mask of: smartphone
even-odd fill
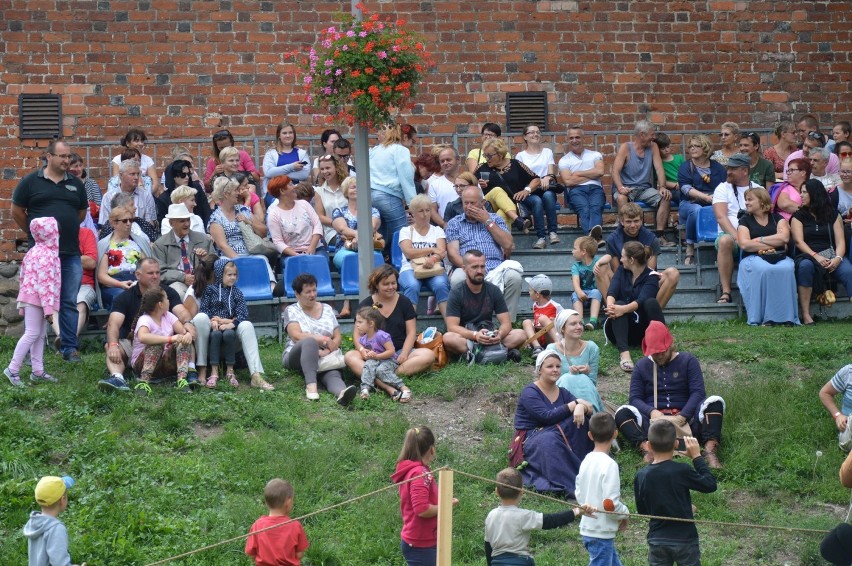
[[[681,452],[685,452],[686,450],[685,446],[685,442],[683,438],[679,438],[681,439],[677,439],[677,446],[676,450]]]
[[[308,165],[308,161],[300,161],[299,163],[303,165]]]

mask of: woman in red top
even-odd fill
[[[429,467],[436,455],[435,438],[430,428],[422,426],[409,429],[406,433],[404,443],[392,479],[395,483],[406,482],[399,485],[401,515],[403,520],[403,526],[401,534],[401,550],[408,566],[434,566],[437,558],[437,535],[438,489]],[[453,504],[458,503],[454,497]]]

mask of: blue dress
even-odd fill
[[[603,402],[596,387],[599,364],[599,348],[595,342],[586,340],[586,345],[578,356],[566,356],[560,352],[555,344],[548,344],[545,350],[552,350],[558,354],[562,363],[561,370],[562,374],[557,381],[558,386],[571,392],[576,398],[585,400],[591,403],[597,412],[604,411]],[[569,371],[569,366],[581,366],[589,365],[589,374],[574,374]]]
[[[594,445],[588,436],[588,418],[580,428],[575,426],[567,404],[577,399],[565,389],[559,389],[559,396],[555,402],[551,402],[535,384],[529,384],[522,391],[518,401],[515,418],[515,429],[527,431],[526,439],[523,446],[525,465],[521,470],[524,486],[542,492],[548,492],[571,498],[574,496],[576,476],[583,458],[594,449]]]

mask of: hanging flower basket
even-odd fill
[[[422,42],[405,29],[405,20],[380,19],[378,14],[370,14],[361,3],[357,7],[365,17],[361,22],[351,16],[345,17],[340,24],[321,30],[319,46],[310,48],[307,54],[295,54],[300,69],[298,77],[305,90],[307,102],[326,115],[327,123],[342,122],[370,127],[392,121],[394,112],[410,107],[426,70],[434,65]]]

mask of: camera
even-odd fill
[[[493,330],[489,331],[487,331],[486,330],[485,335],[490,338],[494,338],[498,336],[497,331]]]

